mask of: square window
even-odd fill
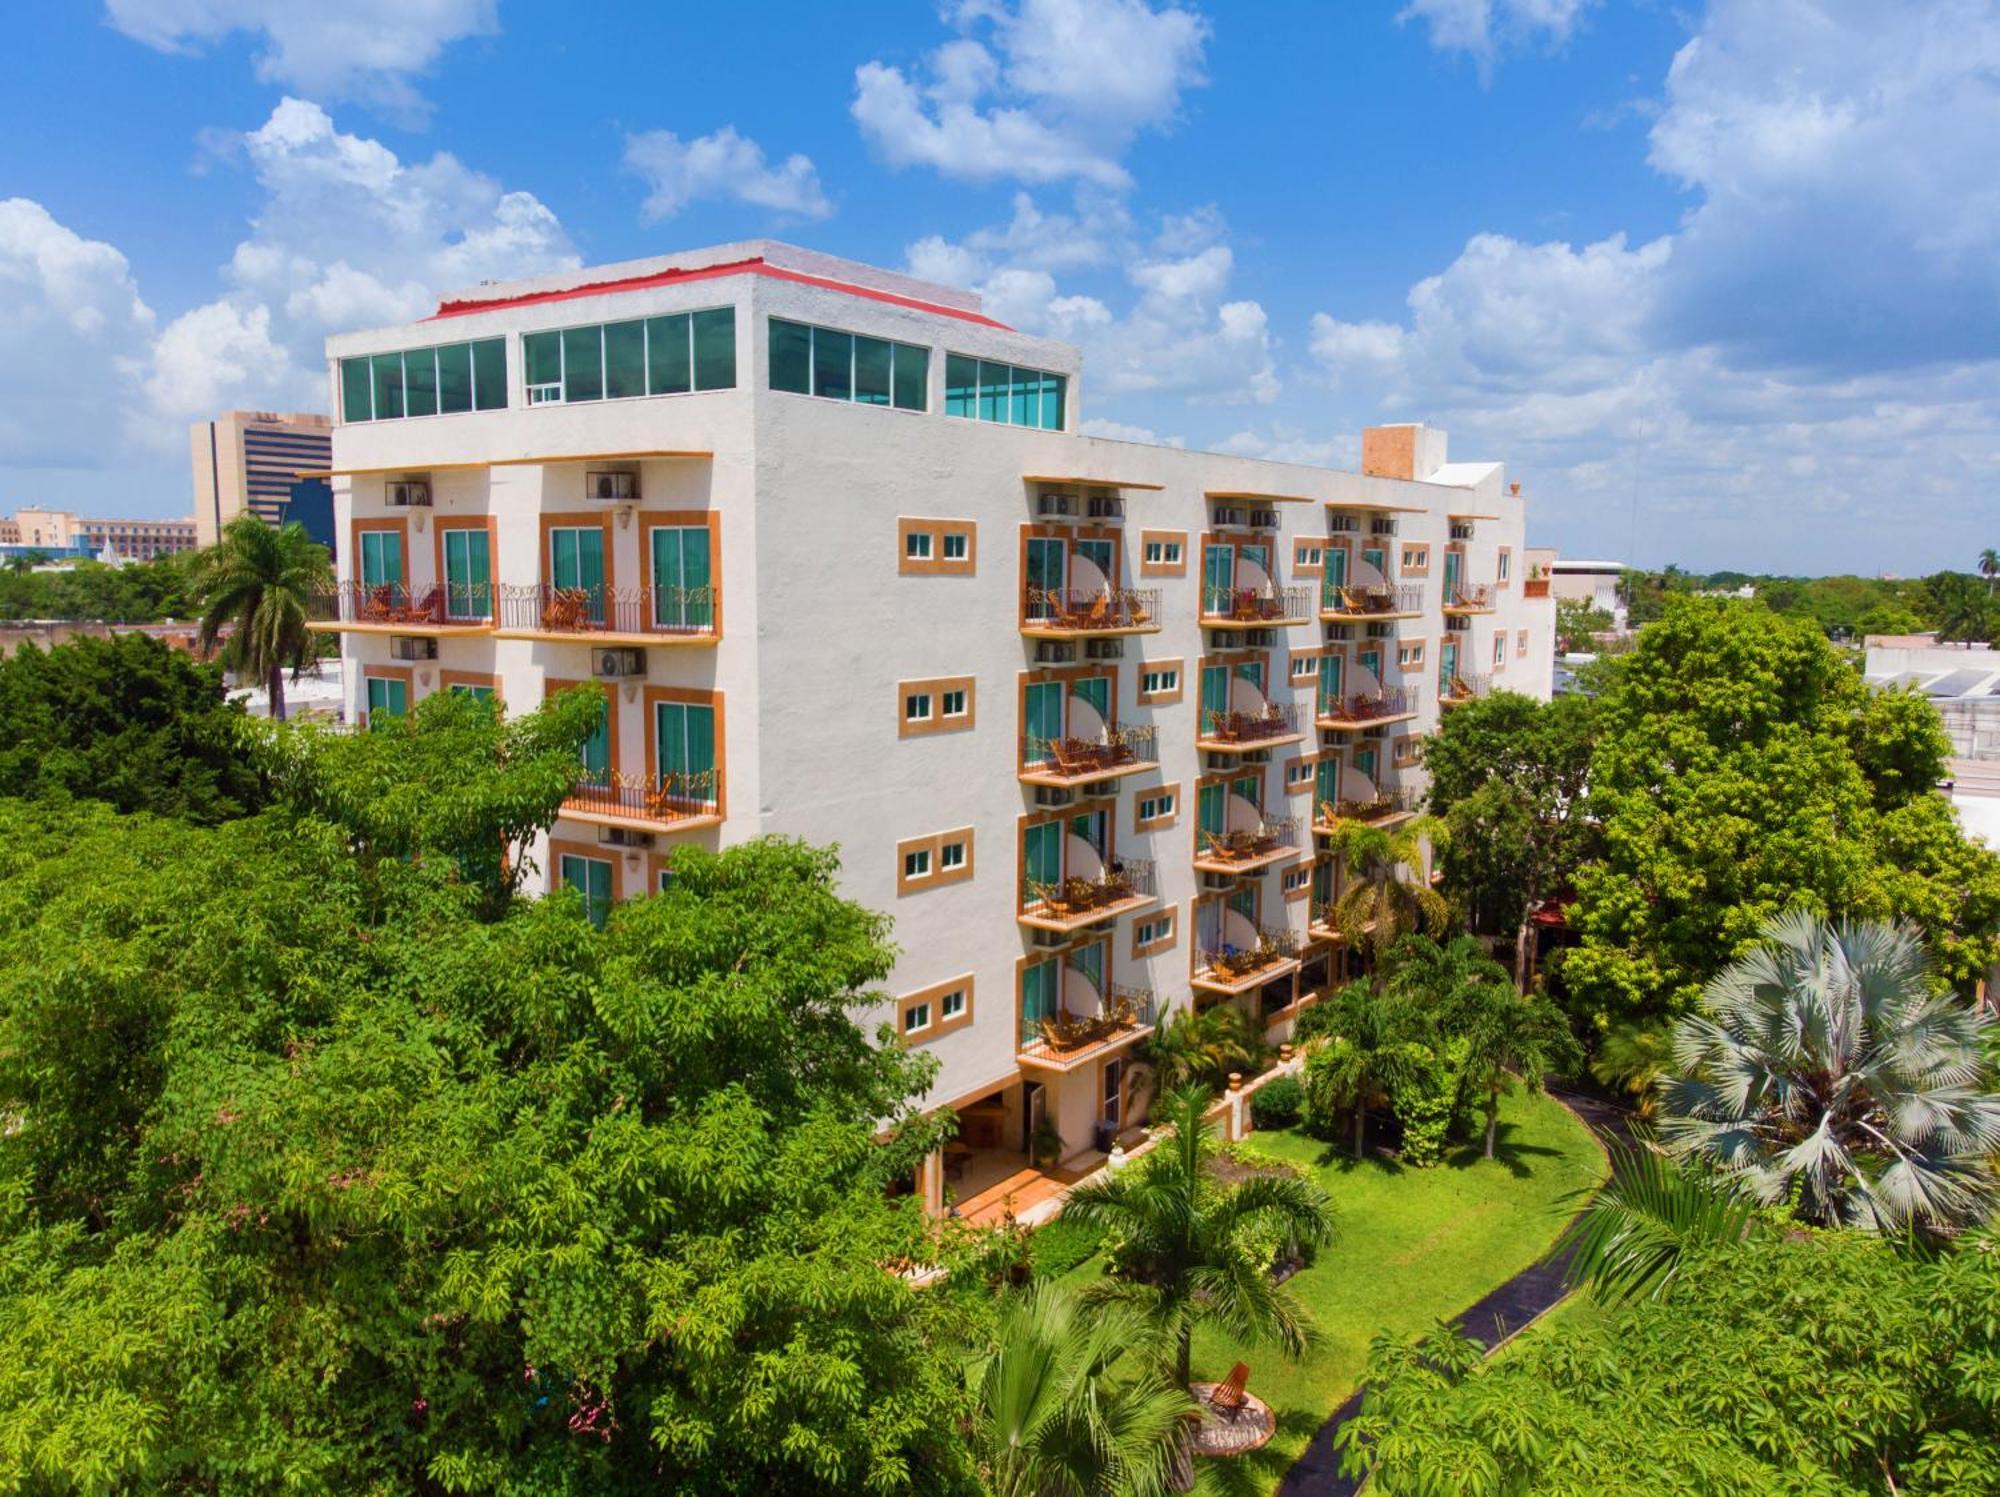
[[[905,721],[918,722],[930,720],[932,713],[931,697],[929,693],[915,693],[905,696]]]
[[[919,1033],[929,1028],[931,1023],[931,1010],[928,1002],[921,1002],[910,1006],[905,1012],[904,1021],[904,1033],[909,1034]]]
[[[966,845],[962,842],[944,843],[940,849],[939,865],[942,871],[951,871],[961,869],[966,865]]]
[[[940,1000],[940,1015],[943,1020],[952,1020],[963,1016],[967,1009],[967,994],[963,989],[947,992]]]
[[[1165,559],[1165,546],[1163,542],[1157,541],[1148,541],[1145,546],[1144,560],[1150,564],[1159,564]]]
[[[1167,542],[1165,561],[1169,564],[1178,564],[1182,558],[1182,544],[1178,542]]]
[[[942,552],[944,560],[957,561],[967,560],[969,554],[969,538],[964,532],[946,532],[942,539]]]
[[[905,854],[903,863],[904,879],[911,880],[929,877],[931,870],[931,851],[927,848],[912,851]]]
[[[910,532],[906,537],[906,557],[915,560],[929,560],[932,555],[932,535],[927,532]]]
[[[1314,764],[1304,760],[1296,760],[1287,765],[1286,775],[1287,785],[1294,786],[1309,783],[1314,775]]]
[[[941,698],[941,715],[945,717],[956,717],[965,715],[967,708],[966,692],[961,688],[943,692]]]

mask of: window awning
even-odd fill
[[[1205,491],[1204,498],[1211,501],[1290,503],[1313,503],[1312,496],[1289,494],[1253,492],[1249,491],[1212,490]]]
[[[1023,481],[1028,483],[1099,488],[1163,491],[1165,486],[1158,483],[1127,481],[1099,477],[1046,475],[1031,474],[1023,476]]]
[[[318,470],[299,473],[300,478],[327,478],[392,473],[462,471],[502,466],[652,460],[710,460],[714,453],[703,450],[648,450],[640,451],[570,454],[548,454],[519,457],[496,458],[479,462],[449,462],[437,463],[415,462],[379,466]]]

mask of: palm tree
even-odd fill
[[[1250,1073],[1268,1053],[1261,1025],[1231,1004],[1218,1004],[1202,1011],[1181,1007],[1146,1040],[1140,1056],[1153,1073],[1158,1091],[1177,1091],[1194,1083],[1218,1087],[1231,1071]]]
[[[1443,1028],[1466,1044],[1460,1085],[1478,1100],[1485,1119],[1484,1159],[1494,1159],[1500,1098],[1519,1084],[1532,1094],[1541,1092],[1546,1072],[1566,1072],[1581,1064],[1583,1054],[1561,1009],[1539,991],[1518,995],[1503,968],[1497,980],[1472,981],[1439,998]]]
[[[1989,598],[1992,594],[1995,580],[2000,580],[2000,550],[1988,548],[1981,552],[1977,562],[1977,570],[1987,580]]]
[[[1612,1174],[1595,1192],[1552,1248],[1551,1257],[1564,1258],[1564,1278],[1569,1285],[1589,1285],[1597,1298],[1617,1303],[1643,1292],[1656,1300],[1667,1297],[1691,1248],[1740,1241],[1754,1226],[1755,1203],[1727,1177],[1695,1168],[1649,1148],[1605,1139]]]
[[[1327,1119],[1351,1108],[1354,1118],[1353,1157],[1364,1158],[1367,1109],[1386,1100],[1399,1087],[1413,1082],[1422,1070],[1425,1051],[1416,1015],[1399,997],[1357,981],[1346,986],[1307,1012],[1313,1018],[1308,1033],[1330,1032],[1331,1038],[1311,1051],[1307,1062],[1305,1084],[1309,1107],[1317,1119]]]
[[[312,655],[312,637],[306,627],[309,595],[327,586],[330,576],[328,550],[312,541],[296,522],[275,529],[247,512],[226,525],[219,544],[202,555],[196,569],[195,589],[201,608],[199,646],[205,652],[212,648],[225,625],[234,626],[222,649],[222,661],[242,678],[267,683],[273,719],[285,717],[283,672],[289,668],[295,681]]]
[[[1000,1315],[995,1348],[971,1368],[971,1381],[978,1395],[974,1432],[994,1497],[1092,1497],[1105,1492],[1127,1497],[1155,1497],[1172,1489],[1175,1471],[1185,1469],[1187,1417],[1195,1408],[1188,1394],[1151,1373],[1118,1371],[1123,1353],[1145,1342],[1147,1327],[1130,1307],[1108,1305],[1084,1315],[1075,1296],[1044,1283],[1011,1300]]]
[[[1671,1036],[1665,1031],[1628,1023],[1608,1031],[1590,1068],[1593,1076],[1604,1087],[1624,1090],[1632,1099],[1633,1112],[1641,1121],[1652,1121],[1658,1108],[1660,1078],[1667,1074],[1672,1059]]]
[[[1663,1080],[1662,1137],[1678,1155],[1705,1160],[1738,1177],[1765,1203],[1794,1198],[1808,1221],[1891,1231],[1951,1232],[1983,1220],[1995,1193],[1990,1157],[2000,1148],[2000,1103],[1984,1048],[1991,1038],[1992,1018],[1932,986],[1918,933],[1908,925],[1830,923],[1796,910],[1766,924],[1764,945],[1726,968],[1706,988],[1700,1010],[1681,1019],[1673,1038],[1677,1074]]]
[[[1316,1184],[1291,1173],[1258,1174],[1227,1184],[1211,1169],[1218,1145],[1202,1116],[1210,1096],[1202,1088],[1188,1088],[1163,1096],[1159,1113],[1171,1131],[1148,1155],[1105,1178],[1076,1187],[1065,1206],[1066,1218],[1105,1228],[1120,1241],[1111,1270],[1084,1290],[1087,1303],[1126,1306],[1137,1312],[1173,1350],[1174,1382],[1185,1389],[1191,1380],[1192,1333],[1197,1323],[1211,1323],[1234,1338],[1276,1342],[1289,1356],[1301,1354],[1316,1333],[1295,1294],[1272,1280],[1270,1246],[1274,1238],[1310,1248],[1331,1240],[1334,1224],[1330,1202]]]
[[[1365,936],[1378,958],[1402,936],[1421,928],[1438,934],[1449,924],[1449,906],[1424,877],[1426,846],[1441,847],[1447,837],[1444,823],[1435,817],[1418,817],[1391,828],[1351,819],[1336,820],[1328,838],[1332,855],[1343,864],[1350,881],[1333,905],[1334,926],[1355,943]]]

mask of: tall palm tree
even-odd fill
[[[1150,1371],[1118,1366],[1126,1352],[1145,1343],[1147,1327],[1130,1307],[1107,1305],[1083,1314],[1076,1296],[1044,1283],[1011,1300],[1001,1314],[994,1349],[971,1367],[971,1382],[978,1396],[973,1435],[995,1497],[1155,1497],[1172,1489],[1175,1471],[1185,1468],[1187,1417],[1196,1407],[1187,1393]]]
[[[1335,926],[1354,944],[1365,939],[1378,959],[1403,935],[1420,929],[1441,933],[1449,924],[1449,906],[1424,877],[1426,847],[1442,847],[1447,835],[1443,820],[1425,815],[1391,828],[1351,819],[1336,820],[1328,839],[1331,853],[1344,866],[1349,882],[1332,907]]]
[[[196,567],[195,589],[201,611],[199,643],[203,652],[213,647],[224,626],[233,626],[222,648],[222,661],[241,678],[267,683],[273,719],[285,718],[283,671],[289,668],[295,680],[312,655],[312,637],[306,627],[309,596],[331,582],[329,554],[296,523],[274,528],[247,512],[226,525],[218,544],[202,555]]]
[[[1307,1037],[1326,1032],[1331,1038],[1309,1052],[1305,1080],[1308,1105],[1318,1118],[1329,1119],[1340,1112],[1352,1110],[1354,1122],[1353,1155],[1358,1161],[1365,1156],[1367,1109],[1386,1101],[1398,1087],[1414,1081],[1422,1068],[1423,1038],[1417,1016],[1401,998],[1364,982],[1351,983],[1307,1011],[1311,1023],[1300,1022]]]
[[[1673,1151],[1734,1173],[1765,1203],[1793,1198],[1808,1221],[1880,1230],[1948,1233],[1982,1221],[1994,1198],[1991,1158],[2000,1147],[2000,1099],[1985,1052],[1993,1020],[1933,985],[1916,930],[1882,923],[1838,924],[1793,911],[1766,924],[1763,946],[1730,965],[1707,986],[1700,1010],[1681,1019],[1674,1036],[1676,1075],[1663,1079],[1662,1137]]]
[[[1210,1093],[1189,1087],[1163,1097],[1159,1113],[1171,1132],[1152,1152],[1111,1176],[1076,1187],[1065,1206],[1065,1217],[1105,1228],[1121,1241],[1110,1272],[1084,1290],[1087,1303],[1127,1306],[1140,1314],[1172,1351],[1173,1380],[1184,1389],[1190,1384],[1193,1327],[1204,1322],[1244,1340],[1276,1342],[1289,1356],[1301,1353],[1316,1334],[1301,1303],[1289,1289],[1273,1282],[1269,1247],[1275,1237],[1311,1247],[1330,1241],[1334,1228],[1331,1204],[1316,1184],[1293,1174],[1258,1174],[1231,1184],[1219,1178],[1212,1167],[1218,1144],[1203,1117]]]
[[[1518,1085],[1533,1093],[1541,1092],[1547,1072],[1567,1073],[1582,1063],[1583,1055],[1563,1011],[1539,990],[1519,995],[1503,968],[1499,980],[1473,981],[1440,998],[1441,1023],[1446,1031],[1462,1039],[1466,1047],[1461,1073],[1463,1094],[1475,1098],[1485,1120],[1484,1158],[1491,1161],[1495,1156],[1500,1098]]]
[[[1995,582],[2000,579],[2000,549],[1988,548],[1981,552],[1977,562],[1977,570],[1987,580],[1989,598],[1992,594]]]

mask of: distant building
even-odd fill
[[[74,512],[23,506],[12,518],[0,521],[0,547],[16,548],[18,554],[41,552],[51,557],[103,557],[107,552],[122,560],[149,560],[157,556],[194,549],[197,541],[194,519],[100,518],[77,516]]]
[[[1958,757],[2000,762],[2000,653],[1985,644],[1939,644],[1932,633],[1909,635],[1866,635],[1865,676],[1872,685],[1917,686],[1938,709]]]
[[[332,418],[320,414],[230,411],[212,421],[195,423],[190,430],[195,524],[198,545],[213,545],[223,527],[242,512],[255,512],[268,523],[278,524],[284,517],[293,485],[306,472],[324,472],[331,464]]]
[[[1626,568],[1623,563],[1603,560],[1576,560],[1560,558],[1551,563],[1551,593],[1559,601],[1567,599],[1585,601],[1610,614],[1620,630],[1626,627],[1626,609],[1618,586]]]

